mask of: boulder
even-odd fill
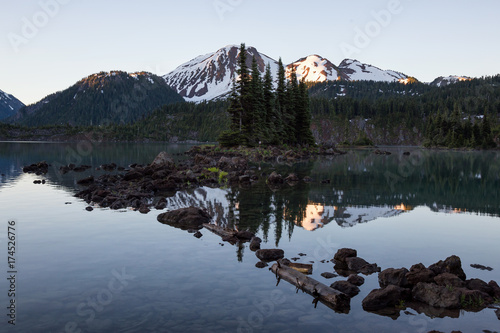
[[[365,260],[361,258],[357,257],[349,257],[345,259],[347,266],[348,270],[353,272],[366,274],[367,275],[380,271],[380,268],[375,264],[371,264],[369,263]]]
[[[339,276],[336,274],[328,272],[323,272],[325,273],[321,273],[321,276],[327,279],[329,279]]]
[[[123,180],[126,181],[130,181],[139,179],[143,177],[143,175],[142,173],[135,170],[132,170],[128,172],[123,176]]]
[[[356,257],[357,255],[357,251],[354,249],[346,248],[342,248],[337,251],[333,259],[338,263],[343,263],[346,265],[347,265],[346,260],[347,258],[352,257]]]
[[[453,309],[457,309],[461,308],[461,296],[462,292],[459,289],[442,286],[439,286],[433,283],[418,282],[412,291],[413,297],[416,300],[427,304],[435,307]]]
[[[284,251],[281,249],[260,249],[256,251],[256,256],[262,261],[273,261],[278,260],[284,258]]]
[[[438,262],[429,266],[429,269],[433,271],[437,275],[444,273],[449,273],[453,274],[457,276],[461,279],[465,281],[466,279],[466,275],[463,270],[462,267],[460,258],[456,255],[452,255],[443,261],[441,260]]]
[[[330,287],[339,291],[340,291],[345,294],[351,298],[359,294],[360,290],[357,286],[354,285],[347,281],[336,281],[330,285]]]
[[[193,207],[189,207],[187,208],[183,208],[168,212],[158,215],[157,220],[162,223],[167,224],[171,226],[185,230],[190,229],[201,229],[204,223],[209,223],[212,217],[205,211],[199,208]]]
[[[299,177],[294,173],[290,173],[285,179],[286,182],[289,183],[296,183],[300,181]]]
[[[86,186],[91,184],[95,182],[94,176],[91,176],[84,178],[77,181],[77,184]]]
[[[388,268],[378,274],[378,279],[380,287],[385,287],[389,285],[394,285],[405,288],[410,286],[407,280],[406,275],[409,271],[405,268],[396,269],[392,268]]]
[[[273,171],[269,176],[267,180],[268,183],[273,185],[282,184],[283,184],[284,180],[283,180],[282,176],[275,171]]]
[[[171,168],[175,166],[175,164],[173,160],[167,152],[164,151],[159,153],[150,165],[150,166],[154,168],[163,167]]]
[[[495,298],[500,300],[500,288],[498,284],[495,281],[491,280],[488,284],[492,289],[492,293],[490,295]]]
[[[433,278],[435,279],[434,280],[437,285],[457,288],[461,288],[465,287],[465,282],[463,281],[455,275],[454,275],[450,273],[442,273]]]
[[[421,263],[412,266],[409,271],[406,275],[406,278],[409,284],[414,285],[415,285],[420,282],[434,282],[433,278],[436,274],[431,270],[427,268]]]
[[[484,281],[480,279],[474,278],[476,279],[472,279],[466,280],[465,284],[467,289],[473,290],[477,290],[487,294],[491,295],[493,291],[493,288]]]
[[[260,247],[262,240],[258,237],[253,237],[250,241],[249,247],[251,251],[256,251],[260,249]]]
[[[356,286],[360,286],[364,284],[365,280],[363,277],[356,274],[352,274],[348,277],[347,281],[352,284]]]
[[[411,293],[409,289],[403,288],[394,285],[390,285],[384,288],[372,290],[365,298],[362,302],[363,309],[366,311],[375,311],[383,309],[387,307],[393,307],[397,305],[401,304],[402,301],[406,301],[411,299]]]

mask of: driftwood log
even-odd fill
[[[315,297],[314,304],[319,301],[339,313],[348,313],[350,309],[350,298],[342,292],[329,287],[314,279],[309,277],[302,273],[279,262],[274,264],[270,269],[275,274],[277,278],[282,279],[297,287],[297,291],[301,290],[314,297]]]
[[[237,232],[238,231],[226,228],[221,227],[214,224],[203,223],[203,227],[220,236],[223,238],[235,237]]]

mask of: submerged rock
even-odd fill
[[[356,286],[360,286],[364,284],[365,280],[363,277],[356,274],[352,274],[348,277],[347,281],[352,284]]]
[[[351,298],[359,294],[360,290],[358,287],[351,283],[347,281],[336,281],[330,285],[330,287],[337,290],[342,292]]]
[[[283,184],[284,182],[283,177],[275,171],[273,171],[269,176],[267,180],[268,184],[274,185]]]
[[[162,223],[170,225],[174,227],[179,228],[184,230],[191,229],[201,229],[204,223],[209,223],[212,217],[205,211],[199,208],[191,207],[187,208],[183,208],[168,212],[158,215],[157,220]]]
[[[278,260],[284,258],[284,251],[281,249],[260,249],[256,251],[256,255],[260,260],[265,261],[273,261]]]
[[[384,288],[372,290],[365,298],[362,302],[363,309],[367,311],[375,311],[383,309],[387,307],[393,307],[400,304],[404,301],[411,299],[411,292],[409,289],[403,288],[394,285],[390,285]]]

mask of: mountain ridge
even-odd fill
[[[66,89],[47,96],[38,102],[21,108],[17,113],[7,119],[7,122],[38,126],[47,124],[92,125],[106,125],[110,123],[127,123],[137,120],[153,111],[154,109],[163,105],[178,102],[184,102],[181,96],[168,86],[161,77],[147,72],[141,72],[129,73],[121,71],[111,71],[92,74],[80,80],[70,87]]]
[[[26,105],[12,95],[0,90],[0,120],[2,120],[12,116],[13,115],[21,108],[25,106]]]
[[[237,78],[237,64],[239,56],[239,47],[235,45],[228,45],[216,51],[196,57],[178,67],[172,71],[162,76],[168,84],[182,96],[186,101],[199,102],[205,100],[211,100],[223,98],[230,93],[233,81]],[[291,76],[292,68],[296,72],[298,80],[303,79],[307,82],[320,82],[341,80],[352,81],[378,81],[407,83],[408,75],[392,70],[384,70],[372,65],[366,64],[354,59],[345,59],[337,66],[328,59],[317,54],[312,54],[284,66],[287,78]],[[278,62],[265,54],[260,52],[254,47],[250,46],[246,48],[248,53],[247,66],[251,66],[252,56],[256,58],[260,72],[264,74],[266,65],[270,64],[273,77],[276,81],[278,66]]]

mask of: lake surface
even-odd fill
[[[256,269],[257,257],[246,246],[232,246],[204,228],[202,238],[157,222],[157,209],[145,214],[127,209],[115,211],[96,207],[92,212],[85,211],[87,204],[73,195],[81,189],[75,181],[91,174],[101,175],[94,167],[112,162],[125,167],[132,163],[150,163],[161,150],[174,154],[187,150],[189,145],[143,144],[107,144],[89,141],[77,143],[0,143],[0,221],[1,267],[5,277],[0,284],[1,329],[14,332],[425,332],[433,330],[470,332],[499,331],[500,322],[491,308],[477,313],[431,309],[403,309],[398,316],[389,317],[363,311],[361,301],[373,289],[378,288],[377,274],[366,276],[360,294],[352,299],[350,314],[339,314],[320,303],[315,309],[311,297],[282,280],[277,287],[275,275],[266,268]],[[408,267],[420,262],[427,266],[454,254],[459,256],[468,278],[500,281],[500,154],[496,152],[450,152],[391,148],[393,155],[379,156],[368,150],[354,150],[345,155],[296,164],[255,165],[257,173],[275,170],[285,175],[291,172],[311,177],[314,181],[272,190],[263,181],[249,188],[195,189],[167,198],[169,209],[191,206],[205,207],[219,224],[254,231],[263,239],[262,248],[282,248],[288,258],[301,256],[299,262],[314,261],[312,277],[328,285],[343,278],[324,279],[320,274],[334,271],[330,260],[340,247],[356,248],[359,256],[384,268]],[[15,221],[16,326],[7,324],[8,289],[7,236],[9,221]],[[53,165],[45,176],[22,173],[22,166],[43,160]],[[87,172],[61,175],[57,167],[69,163],[93,165]],[[493,267],[493,272],[472,269],[471,263]],[[33,180],[46,180],[46,184],[34,184]]]

